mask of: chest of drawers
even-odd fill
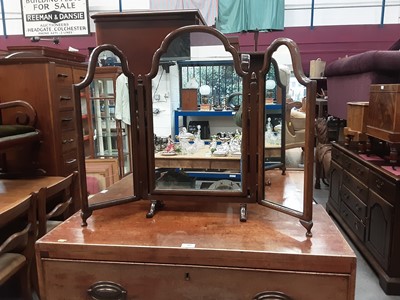
[[[147,201],[126,204],[96,211],[88,220],[88,227],[81,227],[81,216],[77,213],[39,240],[36,248],[40,272],[41,299],[63,299],[67,293],[70,299],[95,299],[111,290],[115,292],[106,299],[297,299],[318,299],[347,300],[354,299],[354,293],[356,258],[353,252],[327,214],[321,206],[315,205],[313,237],[307,238],[301,225],[290,217],[274,211],[263,208],[256,204],[248,204],[248,212],[251,217],[247,222],[239,222],[239,204],[188,202],[170,203],[168,209],[164,210],[151,219],[145,217],[148,207]],[[131,184],[129,175],[109,188],[107,193],[94,196],[90,201],[96,201],[96,197],[106,197],[119,194],[126,189],[125,183]]]
[[[339,222],[378,274],[381,286],[387,294],[400,294],[400,241],[398,237],[400,229],[400,178],[382,168],[384,162],[379,160],[367,160],[342,145],[335,143],[332,148],[332,158],[329,199],[327,205],[327,209]]]
[[[43,140],[40,146],[38,161],[39,167],[45,170],[47,175],[66,176],[77,169],[78,163],[77,152],[76,121],[77,116],[72,95],[72,84],[82,81],[86,73],[86,66],[81,63],[54,58],[37,56],[22,57],[18,56],[0,60],[0,82],[2,87],[7,87],[0,89],[0,97],[2,101],[21,99],[31,104],[37,110],[37,126],[43,134]]]

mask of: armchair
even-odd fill
[[[31,154],[37,152],[39,143],[42,136],[41,132],[35,127],[37,118],[36,111],[27,101],[17,100],[0,103],[0,173],[18,173],[22,171],[25,172],[31,169],[35,166],[35,161]],[[17,148],[20,151],[24,151],[25,155],[17,155],[21,152],[16,152]]]
[[[301,112],[295,109],[299,109],[303,106],[301,102],[287,102],[285,110],[285,148],[288,149],[300,147],[303,148],[305,145],[305,117],[306,117],[305,113]]]

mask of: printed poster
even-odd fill
[[[26,37],[68,36],[87,35],[90,33],[89,27],[88,0],[21,0],[24,35]]]

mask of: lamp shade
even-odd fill
[[[211,90],[210,86],[206,85],[202,85],[201,87],[200,85],[199,91],[202,96],[206,96],[210,95],[211,91]]]

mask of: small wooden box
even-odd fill
[[[367,127],[367,122],[369,107],[369,103],[367,102],[348,102],[347,105],[347,127],[353,131],[356,131],[362,133],[366,133],[367,130],[366,125]]]
[[[367,120],[367,134],[376,138],[393,143],[400,143],[400,84],[375,84],[371,86],[370,91],[369,112]]]
[[[182,89],[181,92],[181,106],[182,110],[198,110],[197,95],[198,90],[196,89]]]

